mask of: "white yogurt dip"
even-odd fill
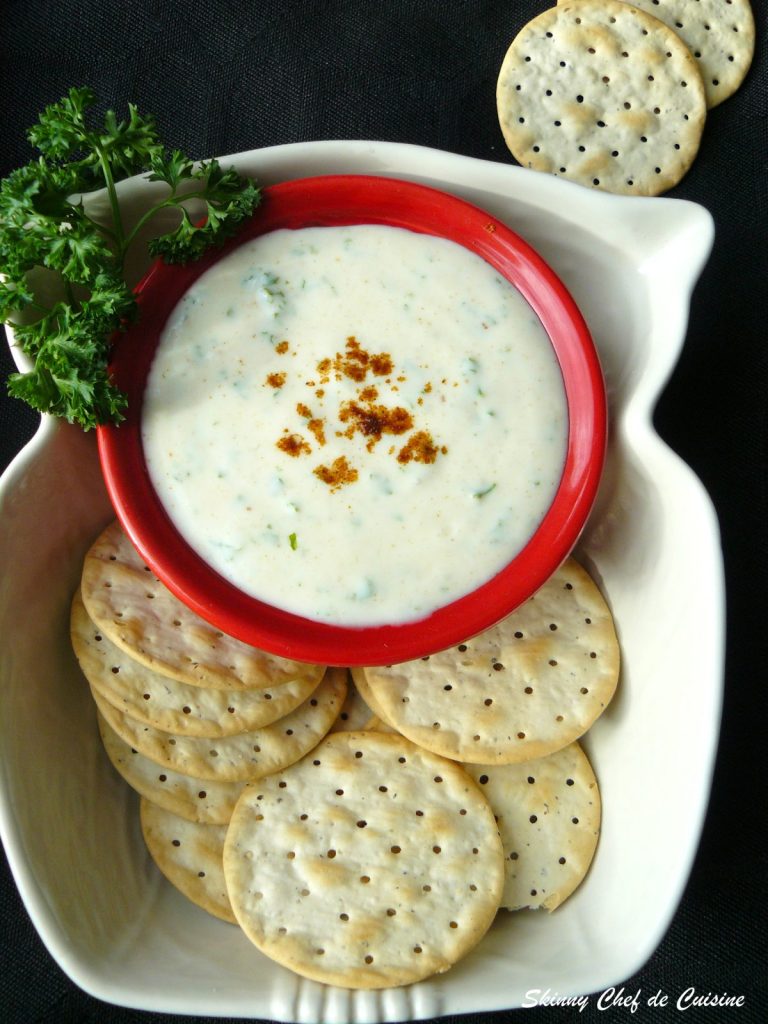
[[[151,480],[177,529],[211,566],[240,589],[268,603],[315,620],[357,626],[418,620],[490,579],[523,547],[548,509],[560,479],[566,450],[567,412],[561,375],[551,344],[535,313],[516,289],[482,259],[450,241],[395,228],[363,225],[276,231],[242,245],[200,277],[172,312],[161,338],[148,379],[142,417],[143,444]]]

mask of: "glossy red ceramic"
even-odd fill
[[[283,657],[335,665],[389,664],[415,658],[452,646],[497,622],[535,592],[572,550],[592,507],[602,470],[606,440],[606,401],[602,374],[595,348],[581,313],[560,280],[536,252],[511,229],[487,213],[451,195],[411,182],[367,176],[335,175],[290,181],[264,190],[263,204],[235,240],[184,267],[155,264],[137,288],[141,317],[115,344],[112,367],[115,383],[128,394],[128,418],[119,426],[105,426],[98,429],[99,451],[106,484],[118,516],[132,542],[159,578],[185,603],[220,630]],[[568,406],[569,432],[565,467],[554,500],[534,536],[512,562],[482,586],[419,621],[372,627],[347,627],[315,622],[249,597],[220,576],[180,537],[153,489],[144,460],[140,430],[143,393],[156,345],[170,312],[191,284],[222,256],[247,240],[274,229],[359,224],[385,224],[451,239],[483,257],[519,289],[537,313],[550,338],[562,371]]]

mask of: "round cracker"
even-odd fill
[[[677,184],[690,167],[698,150],[706,116],[706,99],[702,78],[694,57],[676,34],[657,19],[619,0],[576,0],[546,10],[522,28],[505,54],[497,84],[497,108],[504,139],[518,163],[589,186],[619,194],[658,195]]]
[[[704,84],[708,108],[713,108],[730,96],[739,88],[751,65],[755,44],[755,25],[753,11],[748,0],[645,0],[632,0],[632,5],[643,10],[662,21],[680,37],[697,60]]]
[[[509,910],[528,908],[552,911],[566,900],[584,879],[594,856],[600,831],[601,805],[598,785],[588,758],[577,742],[547,757],[519,764],[480,766],[467,764],[466,769],[481,786],[494,812],[501,835],[505,859],[505,884],[500,906]]]
[[[476,764],[515,763],[545,756],[580,737],[606,708],[614,693],[619,673],[619,647],[611,613],[599,589],[586,571],[571,557],[536,594],[500,623],[456,648],[410,662],[363,670],[377,715],[419,745],[447,757]]]
[[[414,746],[402,737],[369,732],[332,732],[313,753],[292,767],[246,787],[233,815],[224,848],[224,871],[234,912],[246,934],[266,955],[306,977],[343,987],[376,988],[407,984],[448,969],[477,943],[495,917],[503,885],[503,852],[493,815],[479,788],[460,767]]]
[[[131,788],[142,796],[177,815],[191,821],[214,824],[228,824],[235,805],[245,786],[244,782],[221,782],[199,779],[159,766],[123,741],[99,713],[98,724],[101,738],[108,757],[113,766]]]
[[[367,729],[371,727],[370,723],[376,718],[369,703],[367,703],[358,685],[358,681],[362,670],[356,667],[351,669],[328,669],[328,671],[343,671],[347,676],[347,696],[341,712],[334,726],[334,731],[357,731]]]
[[[216,917],[232,923],[236,922],[227,893],[223,870],[223,849],[227,826],[195,823],[179,817],[142,797],[140,805],[140,822],[145,843],[153,860],[167,880],[189,900]]]
[[[96,692],[92,692],[100,714],[126,743],[157,764],[198,779],[233,782],[253,780],[292,764],[314,748],[329,730],[338,716],[346,694],[346,684],[344,676],[329,674],[302,705],[280,720],[262,728],[213,740],[203,737],[170,734],[134,720],[107,702]]]
[[[252,688],[266,688],[297,680],[319,680],[325,668],[275,656],[230,637],[213,627],[174,596],[153,574],[115,520],[96,540],[85,557],[81,582],[82,597],[89,616],[112,642],[132,657],[159,673],[186,683],[231,691]]]
[[[269,688],[229,691],[187,684],[160,674],[128,655],[113,643],[89,617],[78,591],[73,598],[70,621],[70,631],[73,648],[83,673],[94,691],[110,704],[136,721],[171,733],[217,738],[266,726],[288,714],[309,698],[320,681],[308,676]]]

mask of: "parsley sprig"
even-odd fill
[[[171,263],[186,263],[229,238],[258,205],[261,193],[254,183],[213,160],[196,163],[177,150],[168,152],[160,140],[154,120],[129,103],[127,119],[120,121],[110,109],[99,124],[88,114],[96,99],[89,88],[72,88],[66,97],[46,108],[27,136],[41,155],[0,181],[0,319],[13,322],[17,343],[34,364],[29,372],[11,374],[8,391],[35,408],[89,428],[123,419],[126,399],[110,380],[108,365],[111,337],[137,318],[137,302],[124,277],[126,255],[140,233],[161,210],[177,210],[178,226],[149,242],[149,254]],[[128,231],[122,220],[116,185],[120,180],[140,173],[166,186],[162,196]],[[105,189],[111,216],[105,225],[89,215],[82,196],[97,189]],[[184,204],[192,200],[201,201],[205,218],[203,224],[194,224]],[[44,302],[32,282],[41,272],[54,299]]]

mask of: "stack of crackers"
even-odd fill
[[[378,988],[411,983],[448,969],[477,944],[501,909],[556,908],[583,881],[596,847],[602,817],[598,784],[579,740],[611,701],[619,676],[619,647],[610,611],[592,578],[571,558],[532,599],[498,625],[450,650],[398,665],[348,669],[311,665],[270,655],[221,634],[178,601],[141,560],[116,522],[90,548],[72,606],[71,633],[75,652],[93,694],[104,747],[114,767],[140,795],[141,825],[149,852],[166,878],[193,902],[226,921],[236,922],[262,953],[308,978],[345,987]]]
[[[508,48],[497,80],[497,106],[501,129],[511,153],[524,166],[558,175],[585,185],[620,194],[657,195],[674,186],[684,176],[698,152],[708,110],[720,103],[738,89],[750,66],[755,46],[755,23],[749,0],[607,0],[562,0],[524,25]]]

